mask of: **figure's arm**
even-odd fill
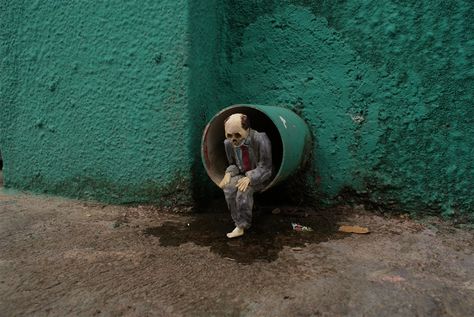
[[[260,133],[258,140],[259,147],[258,148],[258,160],[256,168],[245,173],[250,180],[250,185],[256,185],[260,184],[264,182],[270,178],[272,173],[272,160],[271,143],[268,137],[265,133]]]

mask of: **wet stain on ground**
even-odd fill
[[[160,245],[174,247],[185,243],[192,242],[201,246],[210,246],[210,250],[225,258],[241,263],[248,264],[258,261],[270,262],[276,260],[280,251],[286,246],[296,248],[302,248],[311,243],[318,243],[338,238],[336,219],[332,217],[319,212],[300,211],[293,212],[282,212],[278,214],[267,212],[254,216],[253,224],[243,237],[228,239],[225,234],[233,229],[233,224],[228,213],[198,213],[192,216],[190,221],[185,223],[179,222],[165,222],[161,226],[145,229],[144,234],[160,237]],[[310,228],[314,231],[306,232],[293,230],[292,223],[296,223]]]

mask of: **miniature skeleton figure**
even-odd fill
[[[227,234],[228,239],[244,235],[244,230],[250,228],[252,220],[253,194],[264,189],[271,179],[272,173],[272,165],[271,142],[265,133],[258,132],[250,128],[249,120],[247,116],[239,112],[228,117],[225,121],[225,134],[226,138],[224,142],[227,157],[229,165],[225,171],[225,175],[219,185],[223,189],[228,207],[236,227],[233,231]]]

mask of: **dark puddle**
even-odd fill
[[[160,245],[165,246],[178,246],[188,242],[192,242],[200,246],[210,246],[211,251],[229,259],[242,263],[248,264],[258,261],[270,262],[276,260],[280,251],[286,246],[296,248],[303,248],[308,243],[318,243],[338,238],[336,220],[334,215],[311,211],[300,211],[292,212],[283,211],[279,214],[274,214],[267,212],[254,215],[254,221],[251,229],[247,230],[243,237],[229,239],[224,235],[233,229],[233,224],[228,213],[198,213],[192,216],[189,223],[165,222],[162,226],[146,229],[145,234],[152,235],[160,238]],[[291,223],[297,223],[312,228],[311,232],[294,231]]]

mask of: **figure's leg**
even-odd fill
[[[254,190],[253,186],[249,185],[246,191],[242,192],[243,191],[237,191],[236,196],[236,203],[237,209],[236,207],[237,212],[236,219],[234,220],[237,226],[241,228],[246,229],[250,228],[252,221],[252,212],[254,200],[253,199]]]
[[[238,208],[236,201],[236,198],[238,190],[236,186],[238,181],[239,180],[244,177],[242,175],[239,175],[232,177],[229,183],[223,189],[227,204],[232,218],[234,222],[236,222],[236,218],[238,214],[237,210]]]
[[[239,193],[241,193],[236,186],[239,180],[245,176],[241,175],[238,175],[233,177],[232,176],[230,183],[223,188],[226,199],[227,204],[229,209],[231,213],[231,216],[236,226],[234,230],[226,235],[227,237],[232,238],[244,235],[244,229],[249,227],[243,219],[242,214],[240,203],[242,200]],[[248,191],[251,190],[250,185],[246,192],[250,192]],[[250,215],[250,221],[251,219],[251,213]]]
[[[253,197],[254,189],[250,185],[245,192],[239,191],[236,192],[236,207],[235,212],[231,215],[237,227],[231,232],[227,234],[227,238],[233,238],[241,236],[244,234],[244,230],[249,228],[251,226],[252,220]]]
[[[227,234],[227,237],[232,238],[238,237],[243,235],[245,229],[247,229],[251,226],[252,220],[253,197],[254,189],[250,185],[245,192],[237,191],[236,196],[236,207],[235,211],[232,216],[235,223],[236,227],[233,231]]]

